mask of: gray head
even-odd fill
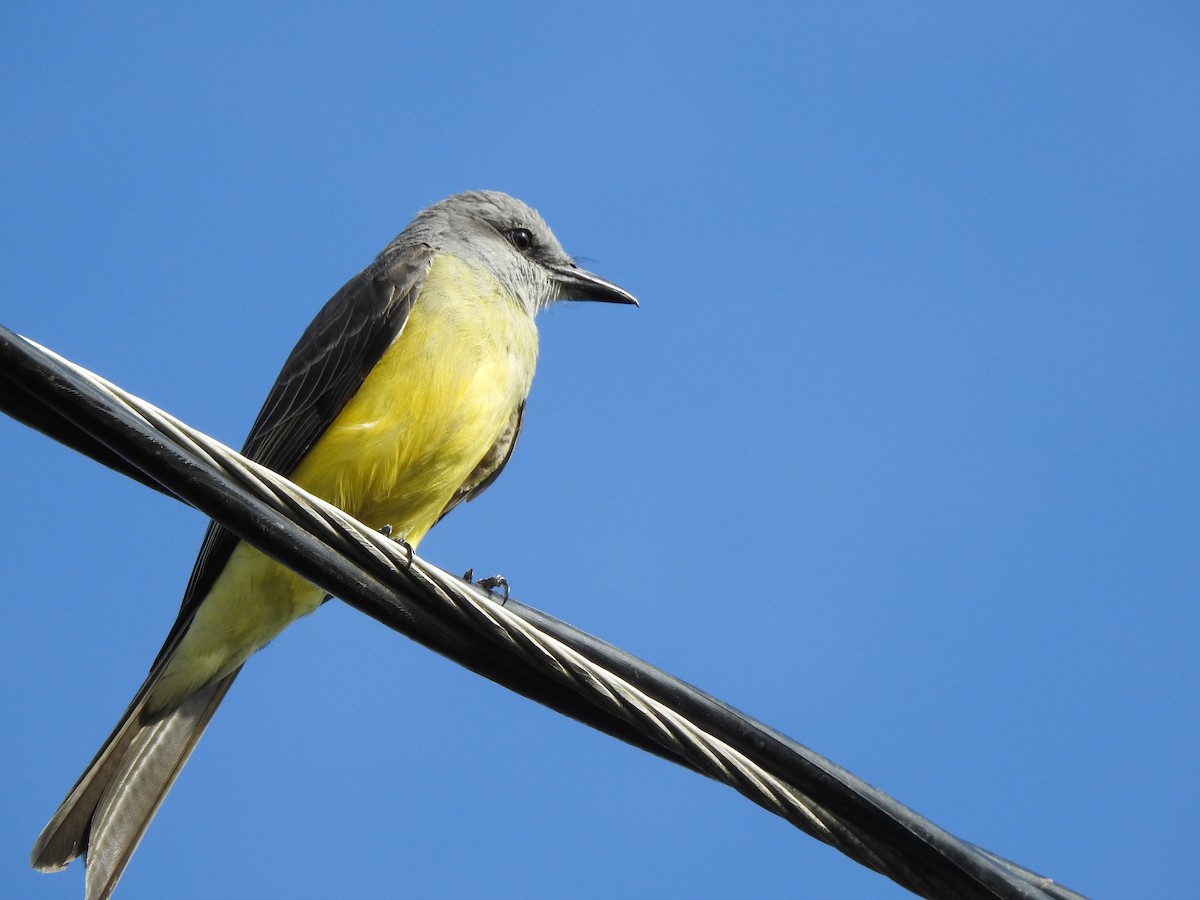
[[[454,255],[490,271],[513,296],[517,297],[530,315],[558,300],[589,300],[633,304],[638,303],[631,294],[594,274],[580,268],[566,253],[541,216],[524,203],[506,194],[492,191],[458,193],[423,210],[383,253],[420,243]]]

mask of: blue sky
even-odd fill
[[[517,596],[651,661],[775,726],[965,838],[1094,895],[1180,897],[1194,893],[1200,723],[1200,406],[1200,14],[1193,3],[875,3],[678,6],[643,2],[590,5],[11,4],[0,15],[0,320],[237,446],[287,351],[318,307],[429,202],[470,187],[504,189],[539,207],[569,250],[642,298],[641,310],[580,305],[543,316],[541,362],[516,458],[483,500],[457,511],[421,545],[424,556],[452,570],[503,571]],[[214,722],[129,868],[118,897],[773,896],[892,898],[903,892],[726,790],[509,695],[334,603],[256,656]],[[0,896],[81,897],[81,871],[46,877],[25,868],[31,841],[126,705],[173,619],[205,523],[200,516],[3,419],[0,669],[8,734],[0,744]]]

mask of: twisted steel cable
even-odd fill
[[[920,896],[932,898],[1010,898],[1080,900],[1081,895],[947,833],[887,795],[797,743],[644,662],[517,601],[500,598],[421,559],[407,547],[370,528],[150,404],[0,326],[0,409],[112,468],[196,507],[341,600],[484,676],[606,733],[726,784],[760,806]]]

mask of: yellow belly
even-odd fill
[[[531,318],[505,295],[491,276],[445,254],[434,261],[403,330],[338,417],[291,474],[292,481],[377,529],[390,524],[393,534],[416,546],[497,439],[530,388],[537,352],[537,333]],[[293,620],[316,609],[325,594],[246,543],[239,542],[149,698],[152,711],[170,708],[202,685],[235,669]]]

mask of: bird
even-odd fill
[[[509,460],[518,437],[539,351],[535,314],[560,300],[585,300],[637,305],[634,295],[576,264],[535,209],[505,193],[470,190],[426,207],[319,311],[287,358],[248,434],[242,453],[367,524],[415,547],[430,528],[459,504],[475,498],[493,483]],[[120,720],[35,842],[30,861],[36,870],[57,871],[84,855],[86,900],[108,899],[156,812],[246,660],[294,620],[318,608],[326,593],[215,523],[210,522],[183,597],[180,611],[144,681]]]

